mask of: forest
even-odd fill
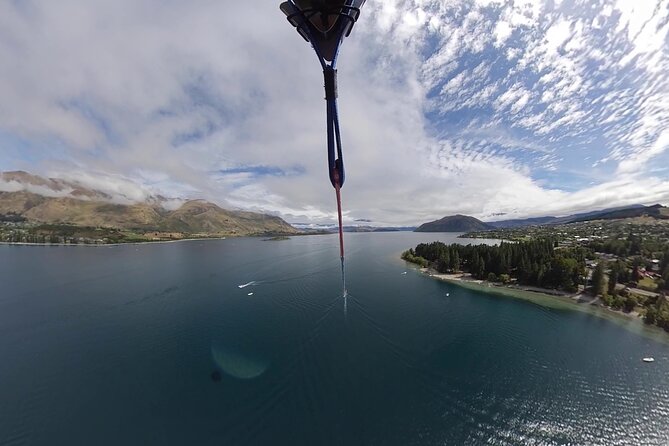
[[[556,248],[556,243],[550,239],[538,239],[521,242],[502,242],[498,245],[463,245],[455,244],[447,245],[441,242],[423,243],[403,253],[402,258],[411,262],[430,267],[442,273],[465,271],[470,273],[474,278],[498,282],[509,282],[512,278],[521,284],[576,292],[579,284],[583,284],[586,276],[585,263],[586,251],[581,247],[567,248]]]

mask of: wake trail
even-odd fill
[[[243,288],[253,285],[257,284],[259,282],[255,281],[252,281],[247,283],[238,285],[238,288],[242,289]]]

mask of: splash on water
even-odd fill
[[[348,294],[346,290],[345,289],[343,293],[344,303],[344,315],[346,318],[347,314],[347,298]]]
[[[245,284],[242,284],[238,285],[238,288],[244,288],[248,286],[254,285],[256,282],[257,281],[252,281]]]

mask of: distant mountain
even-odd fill
[[[558,218],[551,216],[541,217],[522,219],[505,220],[501,221],[485,222],[489,225],[495,228],[500,229],[504,229],[509,228],[530,226],[547,224],[554,223]]]
[[[398,227],[390,226],[351,225],[342,227],[344,232],[390,232],[413,231],[417,228],[414,226],[402,226]],[[307,233],[314,234],[326,234],[338,232],[338,226],[331,224],[296,223],[293,223],[293,226]]]
[[[662,209],[668,209],[660,205],[646,206],[637,204],[629,206],[609,208],[601,210],[574,214],[561,217],[548,216],[523,219],[518,219],[487,222],[487,224],[500,229],[540,225],[562,224],[602,219],[613,219],[639,217],[644,215],[660,219],[669,218],[666,210],[662,212]]]
[[[557,224],[568,223],[579,221],[586,221],[595,219],[599,219],[599,216],[607,213],[616,211],[638,209],[647,207],[639,204],[634,204],[636,205],[623,206],[601,209],[603,210],[597,210],[574,214],[557,218],[555,222],[553,222]]]
[[[638,206],[614,210],[607,210],[589,215],[578,217],[572,220],[574,222],[578,222],[596,220],[606,220],[632,218],[643,217],[649,217],[659,219],[669,219],[669,208],[658,204],[650,206]]]
[[[9,188],[9,191],[15,191],[26,190],[41,195],[51,197],[61,197],[68,196],[74,198],[107,201],[113,199],[110,195],[104,192],[91,189],[66,180],[50,178],[45,178],[22,171],[12,171],[8,172],[0,172],[0,180],[4,183],[16,189]]]
[[[458,214],[456,215],[443,217],[442,219],[437,220],[420,225],[415,231],[418,232],[461,232],[482,231],[494,229],[496,228],[473,217]]]
[[[346,232],[396,232],[409,231],[413,231],[417,228],[415,226],[409,227],[397,227],[375,226],[346,226],[342,229]]]
[[[86,188],[79,184],[57,179],[47,179],[23,172],[0,172],[0,180],[9,191],[0,191],[0,215],[6,221],[15,220],[46,224],[69,224],[82,227],[97,227],[136,230],[142,232],[154,231],[206,235],[250,235],[273,234],[295,234],[301,232],[278,217],[251,212],[226,210],[204,200],[177,200],[181,205],[176,209],[165,208],[163,203],[176,201],[159,196],[150,197],[144,203],[122,204],[111,202],[112,197],[106,193]]]

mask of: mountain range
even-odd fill
[[[191,235],[203,236],[289,234],[324,232],[332,232],[332,227],[293,227],[279,217],[253,212],[224,209],[213,203],[202,200],[183,200],[148,194],[140,200],[120,194],[113,195],[107,192],[86,186],[76,181],[42,177],[21,171],[0,172],[0,221],[11,222],[26,222],[34,224],[69,225],[92,228],[111,228],[145,233],[150,232],[175,233],[176,238]],[[470,216],[457,214],[419,225],[415,232],[461,232],[480,231],[536,225],[551,225],[602,219],[618,219],[644,216],[657,219],[669,219],[669,208],[657,204],[650,206],[636,205],[575,214],[561,217],[551,216],[484,222]],[[413,227],[377,227],[363,225],[346,227],[346,232],[367,232],[413,230]]]
[[[669,208],[657,204],[650,206],[637,204],[628,206],[609,208],[601,210],[579,213],[561,217],[555,217],[551,216],[523,219],[508,220],[487,222],[487,224],[496,228],[509,228],[536,225],[541,225],[562,224],[598,220],[604,220],[628,218],[643,217],[650,217],[658,219],[669,219]]]
[[[105,192],[86,187],[76,182],[37,176],[21,171],[0,173],[0,220],[13,221],[23,220],[40,224],[65,224],[83,227],[100,227],[133,230],[141,232],[157,231],[211,236],[236,235],[296,234],[301,232],[279,217],[251,212],[226,210],[213,203],[202,200],[172,200],[159,195],[147,197],[143,202],[119,203],[117,198]]]
[[[636,205],[613,208],[576,214],[560,217],[549,216],[488,222],[484,222],[473,217],[460,215],[447,216],[437,220],[423,224],[417,228],[415,232],[464,232],[481,231],[541,225],[553,225],[596,220],[606,220],[643,217],[659,219],[669,219],[669,208],[658,204],[650,206]]]

